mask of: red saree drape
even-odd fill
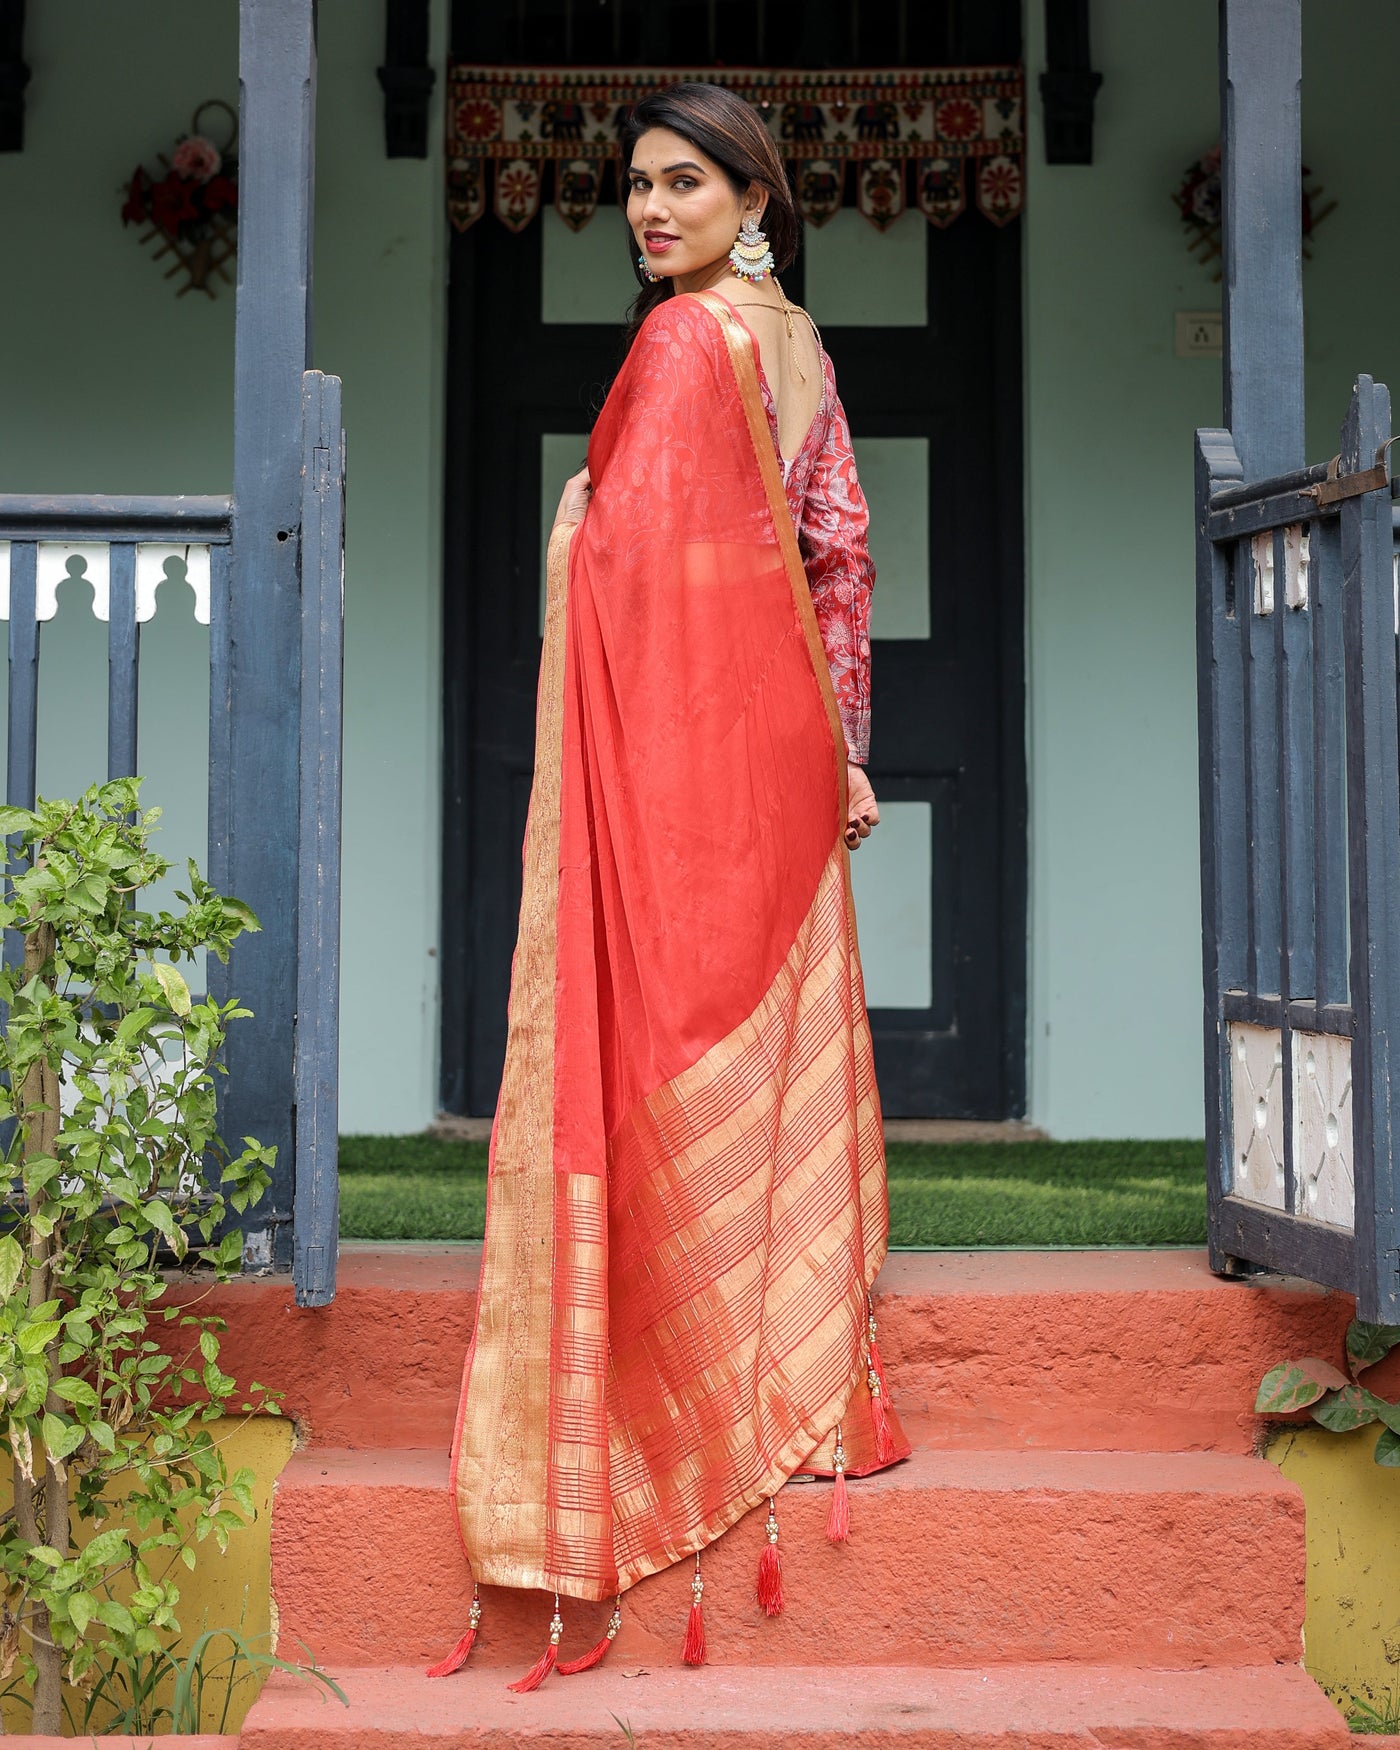
[[[672,297],[649,316],[609,396],[588,448],[594,494],[583,523],[552,538],[536,751],[505,1067],[492,1144],[478,1314],[454,1440],[452,1479],[464,1546],[477,1580],[601,1600],[706,1545],[818,1452],[865,1379],[866,1294],[884,1254],[887,1224],[883,1148],[844,843],[845,753],[824,655],[763,406],[751,336],[721,297]]]

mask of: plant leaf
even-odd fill
[[[1348,1384],[1345,1376],[1334,1366],[1318,1358],[1309,1357],[1279,1364],[1263,1377],[1256,1400],[1255,1411],[1260,1414],[1281,1414],[1309,1407],[1329,1391],[1338,1390]]]
[[[63,1376],[54,1381],[52,1388],[55,1394],[62,1400],[92,1408],[98,1407],[98,1394],[89,1381],[73,1376]]]
[[[43,1440],[48,1459],[59,1463],[68,1457],[83,1440],[83,1430],[80,1425],[65,1422],[51,1411],[43,1414],[41,1426]]]
[[[5,1234],[0,1240],[0,1300],[8,1300],[14,1290],[23,1267],[23,1251],[13,1234]]]
[[[1333,1432],[1349,1432],[1380,1419],[1379,1408],[1382,1402],[1356,1384],[1348,1384],[1339,1390],[1330,1392],[1310,1410],[1311,1419]]]
[[[1400,1404],[1394,1404],[1372,1393],[1367,1392],[1377,1417],[1383,1424],[1400,1434]]]
[[[1345,1342],[1348,1364],[1353,1377],[1383,1359],[1400,1341],[1400,1326],[1369,1323],[1353,1319],[1347,1330]]]
[[[91,1540],[83,1553],[88,1562],[104,1567],[120,1559],[124,1559],[129,1544],[128,1533],[123,1529],[117,1528],[100,1533]]]
[[[135,1624],[129,1611],[119,1601],[112,1599],[104,1599],[97,1604],[94,1614],[103,1624],[117,1633],[131,1635],[135,1629]]]
[[[189,1016],[192,1006],[190,992],[183,976],[175,966],[162,962],[153,962],[153,972],[162,989],[171,1008],[177,1016]]]
[[[39,1356],[58,1334],[61,1328],[60,1321],[44,1319],[35,1321],[21,1328],[17,1335],[16,1340],[21,1354],[29,1356]]]
[[[1383,1428],[1377,1440],[1374,1455],[1374,1462],[1380,1466],[1390,1468],[1400,1468],[1400,1435],[1388,1426]]]

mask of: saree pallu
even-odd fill
[[[867,1293],[884,1255],[887,1225],[882,1134],[850,895],[843,736],[761,395],[752,338],[721,297],[674,296],[649,315],[609,396],[588,447],[593,496],[582,523],[551,538],[536,750],[503,1078],[492,1140],[478,1309],[453,1446],[452,1483],[464,1548],[477,1581],[602,1600],[705,1546],[805,1464],[822,1470],[824,1445],[866,1379]]]

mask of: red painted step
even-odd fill
[[[1021,1666],[953,1671],[901,1667],[831,1666],[821,1670],[648,1667],[618,1659],[616,1651],[604,1667],[575,1678],[553,1677],[531,1696],[512,1695],[498,1670],[469,1668],[450,1679],[430,1681],[411,1669],[360,1669],[345,1676],[349,1707],[275,1674],[244,1724],[243,1750],[503,1750],[522,1745],[568,1750],[759,1750],[851,1750],[855,1746],[898,1746],[921,1750],[1335,1750],[1350,1741],[1340,1715],[1300,1670],[1290,1666],[1221,1667],[1200,1671],[1143,1671],[1122,1667]],[[864,1636],[854,1620],[832,1657],[852,1657]]]
[[[906,1426],[917,1442],[930,1447],[1250,1451],[1255,1426],[1250,1407],[1262,1372],[1288,1354],[1337,1355],[1352,1305],[1350,1298],[1302,1284],[1224,1282],[1210,1274],[1203,1253],[1187,1252],[923,1253],[892,1255],[876,1286],[882,1350]],[[312,1445],[328,1447],[448,1448],[470,1325],[480,1252],[474,1245],[351,1246],[342,1247],[337,1298],[328,1309],[297,1310],[286,1279],[245,1279],[215,1292],[206,1303],[229,1319],[226,1354],[237,1363],[239,1381],[257,1378],[286,1390],[286,1407]]]
[[[766,1507],[733,1529],[705,1554],[706,1618],[711,1657],[717,1665],[815,1666],[855,1654],[874,1665],[968,1666],[1063,1659],[1156,1666],[1269,1664],[1299,1657],[1304,1603],[1304,1514],[1298,1490],[1264,1461],[1217,1454],[923,1451],[886,1474],[851,1484],[852,1542],[834,1549],[825,1539],[829,1484],[792,1485],[779,1498],[787,1610],[773,1621],[760,1614],[752,1596]],[[465,1628],[469,1591],[446,1486],[446,1452],[312,1450],[295,1456],[276,1487],[271,1562],[284,1646],[303,1639],[326,1665],[428,1663],[441,1656]],[[680,1564],[628,1593],[617,1654],[669,1665],[677,1659],[689,1603],[689,1565]],[[543,1595],[487,1590],[478,1662],[528,1666],[545,1644],[550,1604]],[[600,1635],[609,1606],[565,1602],[566,1658],[585,1651]]]

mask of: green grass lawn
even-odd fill
[[[1205,1244],[1204,1146],[1199,1140],[942,1144],[891,1143],[888,1152],[892,1245],[910,1247],[1151,1246]],[[487,1145],[416,1137],[345,1136],[341,1140],[341,1236],[379,1240],[468,1240],[482,1237]]]

